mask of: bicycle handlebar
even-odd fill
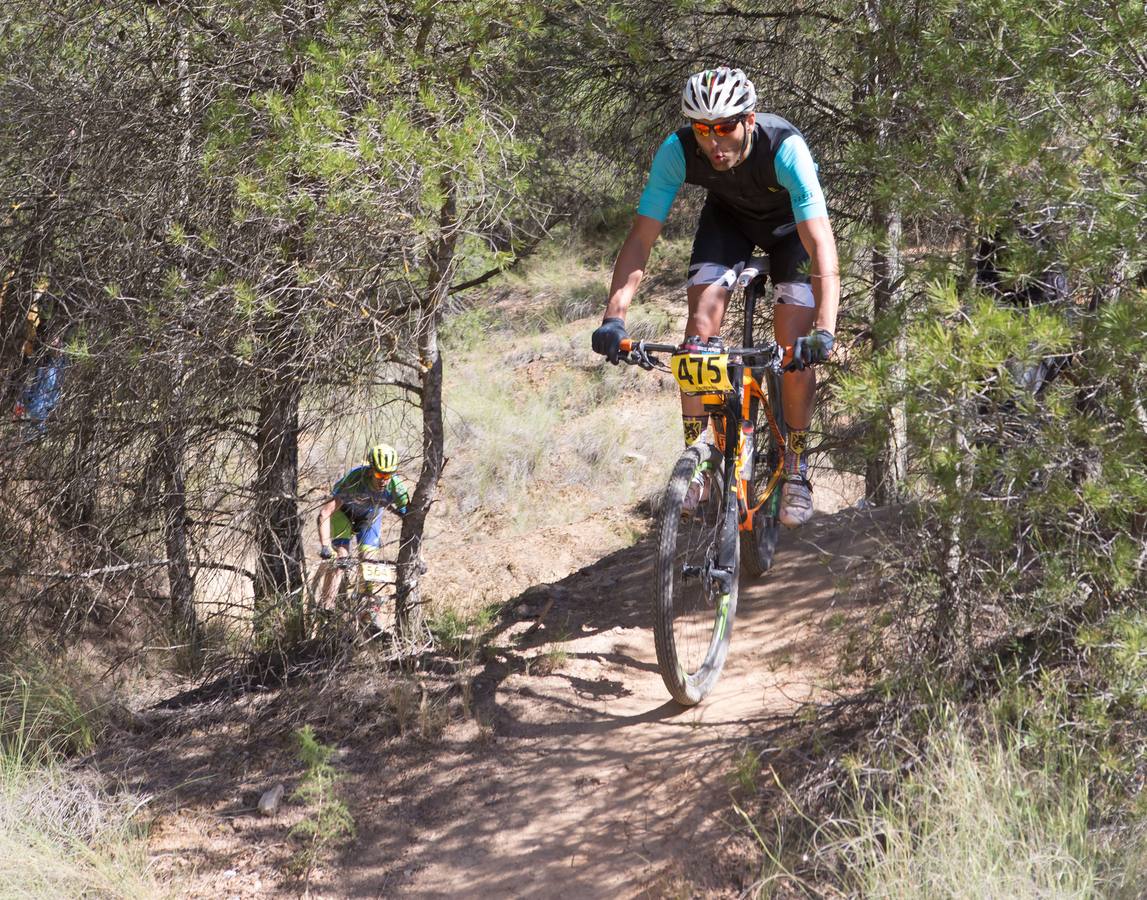
[[[775,362],[779,363],[781,370],[786,372],[794,370],[792,346],[784,346],[771,342],[763,346],[748,348],[722,348],[722,352],[732,356],[741,357],[744,363],[751,366]],[[659,362],[651,353],[664,353],[673,354],[682,350],[679,345],[655,343],[624,338],[620,342],[619,349],[624,356],[619,357],[622,361],[648,369]]]

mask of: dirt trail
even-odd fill
[[[450,730],[428,764],[387,779],[386,802],[363,807],[372,826],[361,830],[358,852],[331,889],[346,896],[443,896],[620,897],[642,894],[723,893],[743,878],[746,861],[725,845],[734,825],[729,780],[736,751],[749,739],[768,758],[763,738],[802,703],[820,694],[838,591],[875,545],[870,514],[849,510],[815,520],[798,535],[785,535],[773,574],[758,584],[743,584],[729,664],[714,694],[698,707],[684,710],[668,699],[655,664],[646,590],[651,581],[651,547],[648,541],[615,554],[561,582],[551,593],[557,600],[547,616],[548,630],[514,643],[487,666],[476,686],[478,716],[492,725],[492,736],[477,736],[473,728]],[[559,672],[542,676],[526,672],[532,648],[536,668],[557,634],[567,657]]]
[[[235,897],[300,894],[299,883],[283,874],[295,845],[285,832],[301,813],[287,806],[278,819],[261,819],[253,808],[261,792],[279,779],[291,786],[300,769],[287,735],[300,721],[314,721],[321,738],[338,744],[336,763],[358,832],[354,842],[312,875],[311,895],[329,897],[534,897],[733,896],[753,877],[754,863],[743,839],[737,840],[730,779],[738,752],[749,740],[766,761],[800,703],[822,696],[848,584],[875,549],[880,516],[845,508],[782,538],[777,565],[759,584],[743,583],[729,662],[715,693],[698,707],[683,710],[669,699],[656,668],[648,599],[653,553],[651,537],[526,595],[534,607],[554,598],[542,628],[526,635],[530,621],[512,617],[500,626],[474,684],[471,716],[454,722],[434,741],[403,739],[384,726],[387,682],[360,679],[352,692],[336,680],[312,694],[305,709],[288,693],[257,695],[240,702],[199,707],[175,719],[152,723],[103,758],[100,767],[159,799],[153,848],[160,870],[179,875],[189,896]]]

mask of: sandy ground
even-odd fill
[[[651,628],[652,539],[625,547],[616,520],[586,522],[562,536],[544,532],[517,542],[518,578],[534,585],[511,604],[482,657],[475,660],[471,695],[442,709],[444,729],[421,735],[416,727],[395,728],[394,674],[353,669],[286,691],[272,691],[169,713],[148,713],[96,761],[109,778],[151,797],[153,853],[157,869],[183,896],[520,897],[738,896],[759,873],[759,858],[735,810],[734,772],[744,747],[752,747],[767,764],[796,712],[831,689],[834,643],[852,584],[877,546],[881,516],[845,506],[855,488],[825,478],[816,496],[823,512],[799,532],[784,534],[773,571],[756,583],[743,582],[728,666],[714,693],[698,707],[683,709],[670,700],[657,670]],[[289,735],[306,721],[335,749],[334,764],[358,832],[303,879],[288,873],[301,845],[287,833],[304,814],[300,804],[288,801],[277,816],[263,819],[255,809],[260,794],[279,780],[293,790],[301,770]],[[553,599],[542,626],[528,634],[533,614]],[[601,559],[593,555],[594,542],[616,545]],[[478,562],[458,557],[481,580]],[[556,567],[570,574],[541,584]]]
[[[856,536],[869,528],[865,513],[846,512],[819,520],[797,537],[789,535],[772,576],[758,585],[744,584],[729,664],[715,692],[700,706],[685,710],[669,700],[656,667],[644,587],[650,579],[648,543],[618,553],[560,582],[557,602],[547,617],[563,635],[568,662],[550,676],[527,674],[512,653],[487,666],[480,682],[478,710],[493,726],[493,749],[461,729],[447,735],[433,769],[396,785],[398,808],[422,808],[409,833],[396,842],[394,825],[376,816],[377,828],[362,833],[362,849],[352,870],[343,869],[331,896],[415,896],[614,897],[737,893],[755,874],[755,860],[733,836],[740,826],[733,809],[732,777],[737,752],[748,744],[768,758],[760,737],[778,728],[799,705],[822,694],[826,645],[838,591],[865,550]]]

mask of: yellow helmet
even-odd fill
[[[368,461],[373,470],[380,473],[388,474],[392,473],[397,469],[398,461],[398,454],[394,448],[386,444],[380,444],[371,448],[368,454]]]

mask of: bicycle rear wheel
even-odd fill
[[[740,532],[743,567],[748,575],[758,578],[771,568],[780,534],[779,513],[781,486],[779,481],[754,515],[752,530]],[[780,464],[782,450],[775,437],[759,400],[752,400],[751,413],[754,423],[754,450],[752,479],[748,487],[748,504],[754,508],[760,501],[772,474]],[[779,428],[784,436],[785,428],[780,392],[780,378],[766,371],[763,384]]]
[[[732,536],[733,565],[730,575],[722,580],[717,565],[722,529],[736,528],[735,508],[731,517],[727,515],[730,498],[723,478],[724,460],[714,446],[701,442],[687,449],[678,460],[667,487],[661,511],[656,595],[654,608],[656,653],[663,680],[674,700],[684,705],[695,705],[715,686],[727,657],[738,596],[737,577],[739,542]],[[696,511],[683,519],[683,505],[691,480],[701,470],[709,471],[708,496],[698,504]]]

